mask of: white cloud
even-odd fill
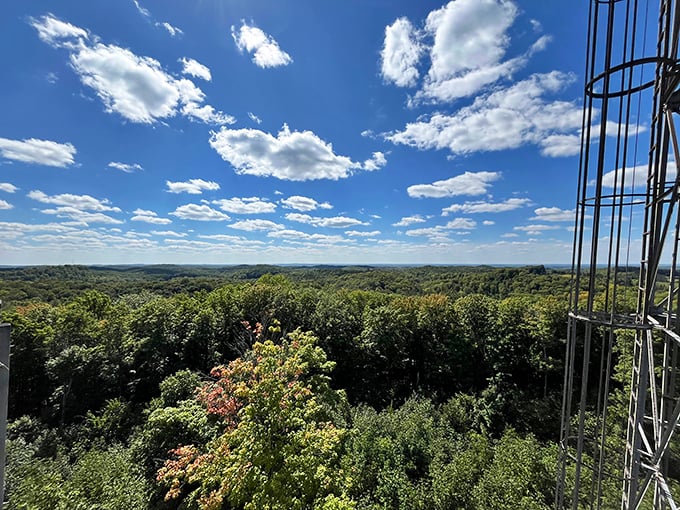
[[[296,210],[305,212],[315,210],[318,208],[325,209],[332,209],[333,206],[327,202],[320,203],[309,197],[295,195],[281,200],[280,203],[286,208],[294,209]]]
[[[99,212],[104,211],[121,212],[120,208],[112,206],[108,199],[104,199],[100,200],[88,195],[62,194],[50,196],[39,190],[33,190],[26,195],[32,199],[43,203],[75,208],[80,210],[95,211]]]
[[[381,234],[381,231],[377,230],[371,231],[359,231],[351,230],[349,231],[345,231],[345,234],[351,237],[373,237],[377,236]]]
[[[316,245],[321,244],[334,244],[352,242],[338,235],[312,234],[300,231],[287,229],[268,232],[267,236],[273,238],[283,239],[289,242],[307,244],[312,243]]]
[[[414,215],[412,216],[402,217],[400,221],[392,224],[394,226],[400,227],[404,227],[419,223],[423,223],[427,220],[420,215]]]
[[[88,39],[89,36],[86,30],[66,22],[60,20],[51,15],[45,15],[39,19],[31,18],[30,23],[38,32],[39,38],[44,42],[54,47],[73,47],[73,39]]]
[[[14,206],[12,205],[8,202],[4,200],[0,200],[0,210],[8,210],[13,208]]]
[[[581,141],[579,136],[574,134],[570,135],[548,135],[541,143],[542,148],[541,153],[546,156],[553,157],[563,157],[577,155],[580,151]]]
[[[501,235],[501,238],[515,238],[519,237],[519,235],[515,233],[506,233]]]
[[[134,215],[131,219],[131,221],[138,221],[153,224],[158,224],[160,225],[172,223],[171,219],[158,217],[157,213],[153,211],[148,210],[136,209],[133,213]]]
[[[431,66],[422,89],[417,95],[442,101],[450,101],[457,98],[471,95],[502,77],[508,77],[526,62],[521,57],[501,63],[511,39],[506,33],[516,18],[518,10],[513,2],[502,0],[455,0],[429,14],[425,26],[425,31],[434,41],[430,51]]]
[[[142,166],[138,164],[128,164],[117,162],[110,162],[108,165],[109,168],[113,168],[122,171],[126,173],[132,173],[135,171],[139,171],[143,170]]]
[[[476,222],[468,218],[456,218],[453,220],[448,222],[445,226],[445,228],[450,229],[472,229],[476,227]]]
[[[78,224],[87,225],[91,223],[122,224],[124,222],[99,212],[91,212],[76,207],[68,206],[62,206],[54,209],[45,209],[40,211],[45,214],[55,215],[61,218],[66,218],[72,220]]]
[[[549,221],[554,222],[565,221],[569,221],[573,222],[575,219],[575,210],[563,210],[557,207],[543,207],[535,209],[535,214],[537,215],[529,219],[532,221]]]
[[[331,144],[324,141],[311,131],[291,131],[285,123],[276,137],[268,133],[254,129],[229,129],[224,127],[218,132],[211,132],[210,144],[221,157],[235,168],[236,173],[260,176],[272,176],[283,180],[302,181],[320,179],[330,179],[335,180],[348,177],[354,169],[361,169],[364,165],[352,161],[349,157],[336,155]]]
[[[257,219],[250,219],[236,222],[232,224],[227,225],[228,227],[240,230],[251,231],[267,231],[284,229],[284,226],[269,220]]]
[[[512,228],[518,231],[522,231],[529,235],[540,235],[544,231],[561,229],[562,227],[554,225],[534,224],[522,226],[516,226]]]
[[[6,192],[8,193],[12,193],[16,192],[19,188],[10,183],[0,183],[0,191]]]
[[[61,28],[62,38],[70,38],[70,44],[60,43],[59,46],[69,49],[71,66],[78,75],[83,84],[93,89],[104,104],[107,112],[111,113],[115,112],[127,120],[138,123],[152,123],[175,116],[178,112],[191,120],[220,125],[236,122],[234,118],[204,103],[205,95],[195,84],[187,79],[176,79],[165,71],[157,60],[149,57],[139,56],[128,50],[115,45],[102,44],[96,40],[91,43],[86,40],[86,33],[83,29],[75,30]],[[40,34],[56,23],[65,24],[50,15],[37,20],[32,20],[32,24]]]
[[[257,27],[247,25],[245,21],[242,21],[242,25],[238,30],[232,25],[231,30],[232,36],[240,52],[246,51],[253,55],[252,61],[258,66],[262,68],[268,68],[289,65],[292,61],[291,56],[280,48],[277,41]]]
[[[634,186],[636,190],[646,187],[646,180],[648,172],[648,164],[631,167],[626,167],[625,170],[621,168],[605,173],[602,179],[602,186],[606,188],[613,188],[616,186],[620,191],[622,184],[625,185],[626,189],[630,189]],[[669,158],[667,165],[667,179],[674,179],[677,172],[677,167],[675,161]],[[596,181],[591,181],[588,185],[594,185]]]
[[[247,214],[270,213],[275,212],[277,205],[257,197],[248,197],[244,198],[232,197],[234,198],[216,200],[212,201],[212,204],[219,205],[223,211],[236,214]]]
[[[381,152],[378,151],[373,153],[371,158],[365,161],[362,167],[364,170],[371,171],[377,170],[385,166],[387,162],[385,155]]]
[[[187,235],[186,233],[182,232],[178,232],[169,230],[163,231],[159,231],[151,230],[150,233],[157,236],[170,237],[186,237]]]
[[[385,138],[393,143],[411,146],[421,149],[447,149],[453,154],[467,154],[475,152],[496,151],[516,148],[528,144],[541,146],[545,155],[565,155],[565,150],[557,150],[551,147],[557,142],[551,135],[575,134],[581,126],[582,110],[576,103],[557,100],[549,101],[543,96],[561,90],[565,85],[574,81],[574,75],[553,71],[546,74],[536,74],[505,89],[499,89],[477,97],[471,105],[461,108],[452,114],[436,113],[406,125],[403,131],[385,134]]]
[[[490,220],[485,220],[481,223],[486,226],[490,226],[495,225],[495,222]]]
[[[416,31],[408,18],[398,18],[392,25],[385,27],[385,37],[381,55],[381,74],[385,80],[402,87],[415,86],[420,75],[417,66],[424,48],[419,42]]]
[[[92,47],[84,47],[71,55],[71,64],[83,83],[92,88],[103,102],[108,112],[116,112],[126,119],[138,123],[151,123],[157,120],[175,116],[180,98],[180,94],[175,80],[163,71],[159,62],[148,57],[139,57],[128,50],[112,45],[97,44]]]
[[[455,218],[444,225],[440,225],[433,227],[408,230],[405,232],[407,236],[416,237],[424,236],[433,239],[444,239],[448,238],[449,232],[451,230],[470,230],[476,228],[477,224],[474,220],[467,218]]]
[[[445,180],[437,181],[431,184],[421,184],[409,186],[407,189],[409,196],[417,198],[426,197],[438,198],[462,195],[480,195],[486,193],[490,187],[492,182],[498,180],[501,176],[501,172],[467,172]]]
[[[446,208],[442,209],[442,215],[447,217],[449,213],[454,213],[461,212],[470,214],[481,213],[497,213],[510,211],[533,204],[531,200],[526,198],[510,198],[510,199],[497,203],[481,201],[471,202],[466,202],[463,204],[454,204]]]
[[[183,57],[178,60],[183,64],[182,74],[199,78],[209,82],[212,79],[210,69],[206,66],[193,59]]]
[[[64,144],[52,141],[35,139],[13,140],[4,138],[0,138],[0,156],[6,159],[26,163],[57,167],[65,167],[73,164],[75,155],[77,151],[73,145],[69,143]]]
[[[185,220],[206,221],[225,221],[230,219],[229,216],[206,205],[191,204],[188,204],[177,207],[175,211],[169,214]]]
[[[342,216],[330,217],[314,217],[306,214],[294,213],[287,213],[285,218],[292,221],[309,224],[318,227],[343,228],[347,228],[359,225],[367,225],[368,223],[362,221],[354,218]]]
[[[207,105],[199,106],[198,103],[193,102],[189,102],[183,106],[181,110],[183,114],[193,120],[198,120],[207,124],[222,125],[235,123],[236,119],[232,116],[217,110],[211,105]]]
[[[145,17],[150,17],[151,15],[150,11],[142,7],[138,1],[139,0],[133,0],[133,2],[135,6],[139,13]]]
[[[213,181],[206,181],[202,179],[190,179],[189,181],[177,182],[166,181],[167,191],[171,193],[176,193],[201,194],[204,190],[208,191],[219,190],[220,188],[219,184]]]
[[[262,121],[258,116],[251,112],[248,112],[247,114],[250,119],[254,122],[261,125]]]
[[[178,27],[174,26],[167,22],[158,22],[154,25],[164,28],[170,35],[172,37],[183,35],[183,31]]]

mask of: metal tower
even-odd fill
[[[678,163],[680,159],[675,124],[680,107],[680,65],[678,61],[678,40],[680,33],[680,9],[676,0],[590,0],[581,150],[572,269],[572,282],[555,508],[636,508],[675,509],[680,500],[680,468],[674,435],[680,421],[680,388],[678,382],[678,346],[680,342],[680,273],[677,266],[680,234]]]

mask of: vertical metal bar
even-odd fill
[[[5,467],[6,450],[5,446],[6,440],[8,407],[9,385],[10,341],[10,332],[11,328],[9,324],[0,324],[0,506],[4,506]]]

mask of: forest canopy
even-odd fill
[[[568,274],[543,268],[279,268],[261,275],[259,267],[183,269],[177,274],[170,268],[91,268],[71,267],[8,269],[0,285],[6,305],[1,319],[12,324],[7,491],[11,509],[84,508],[176,509],[279,508],[399,508],[472,509],[549,508],[553,499],[566,322]]]

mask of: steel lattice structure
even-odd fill
[[[613,497],[621,500],[621,509],[654,508],[676,508],[680,492],[672,478],[678,478],[677,460],[673,450],[673,437],[680,421],[680,391],[677,371],[680,336],[680,274],[678,270],[678,245],[680,238],[679,181],[676,162],[680,162],[675,123],[680,107],[678,43],[680,32],[680,9],[676,0],[590,0],[585,87],[569,321],[556,498],[556,508],[610,508]],[[630,265],[631,253],[642,255]]]

